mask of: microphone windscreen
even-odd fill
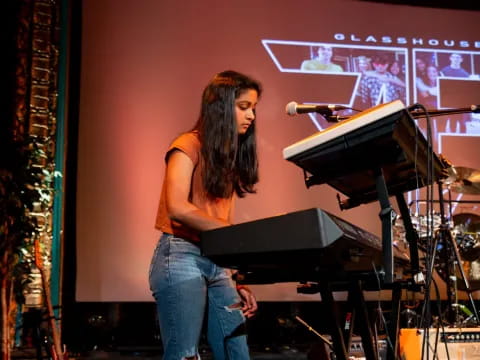
[[[298,104],[294,101],[291,102],[286,105],[286,106],[285,110],[288,115],[292,116],[297,114],[297,113],[296,109]]]

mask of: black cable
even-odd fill
[[[426,239],[426,252],[424,261],[426,266],[425,285],[425,294],[420,321],[425,335],[422,344],[422,360],[425,354],[425,345],[429,330],[429,323],[431,318],[430,299],[430,289],[433,278],[434,265],[436,253],[437,242],[433,237],[433,208],[434,174],[434,155],[432,138],[431,121],[427,109],[421,104],[413,104],[408,110],[421,109],[424,111],[426,119],[427,139],[427,151],[426,198]],[[417,172],[417,163],[418,149],[416,145],[415,152],[415,169]],[[417,188],[419,188],[418,178],[417,174]],[[428,350],[426,356],[428,360],[429,356]]]
[[[440,326],[442,329],[442,334],[446,334],[445,330],[443,318],[441,308],[441,303],[440,292],[436,281],[434,278],[433,283],[434,285],[437,298],[437,306],[439,317],[439,322]],[[447,360],[450,360],[447,341],[444,341],[447,358]],[[437,331],[437,339],[438,337],[438,329]]]
[[[427,290],[426,292],[425,299],[422,309],[421,322],[423,328],[426,323],[427,311],[430,296],[428,291],[432,278],[432,271],[433,267],[431,262],[433,253],[434,253],[432,241],[431,221],[430,216],[431,208],[431,192],[429,189],[429,185],[431,180],[430,173],[431,133],[429,117],[427,115],[427,172],[426,180],[427,184],[426,195],[426,235],[425,239],[426,243],[426,252],[424,261],[426,268],[425,282]],[[419,178],[417,169],[418,155],[418,141],[416,141],[415,154],[415,169],[417,176],[417,188],[421,187],[418,180]],[[409,111],[419,108],[425,111],[426,110],[424,106],[420,104],[415,104],[409,107]],[[416,127],[416,135],[418,139],[418,127]]]

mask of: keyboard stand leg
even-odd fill
[[[400,283],[394,283],[392,290],[392,308],[391,313],[390,326],[388,330],[387,349],[387,360],[395,360],[398,349],[398,342],[397,340],[399,336],[399,325],[400,311],[401,299],[402,287]],[[391,347],[388,343],[389,340],[391,343]]]
[[[380,217],[382,225],[382,241],[383,263],[385,275],[384,276],[384,283],[389,284],[394,282],[393,250],[393,231],[392,226],[396,215],[389,201],[389,194],[383,172],[381,167],[377,169],[374,169],[376,187],[378,195],[378,199],[381,206]]]
[[[349,294],[349,299],[352,299],[359,323],[359,327],[358,327],[362,341],[363,348],[366,359],[378,360],[378,355],[377,346],[371,326],[371,322],[367,312],[367,308],[363,293],[361,282],[360,280],[355,280],[350,283]],[[353,322],[351,326],[353,329]]]
[[[333,297],[333,294],[330,285],[328,281],[320,281],[319,286],[322,301],[326,309],[328,325],[333,344],[333,348],[336,356],[336,360],[348,360],[348,355],[346,351],[344,340],[339,321],[338,310],[337,305]]]
[[[345,321],[343,329],[343,333],[345,342],[346,349],[350,349],[351,345],[351,341],[356,317],[356,302],[357,300],[352,291],[348,291],[347,308],[347,312],[345,316]]]

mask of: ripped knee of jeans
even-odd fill
[[[241,310],[242,308],[242,303],[240,302],[236,302],[238,303],[231,304],[233,305],[225,306],[225,308],[228,312],[232,312],[234,310]]]

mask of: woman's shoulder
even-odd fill
[[[185,153],[191,158],[194,163],[197,163],[201,146],[200,143],[199,135],[197,131],[191,131],[180,134],[177,138],[174,139],[169,148],[165,157],[166,161],[173,150],[179,150]]]
[[[184,145],[196,147],[200,147],[200,140],[198,131],[194,130],[192,131],[184,132],[174,139],[172,143],[172,146],[177,145]]]

